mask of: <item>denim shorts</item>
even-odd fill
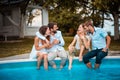
[[[69,56],[75,57],[73,56],[79,56],[80,50],[81,49],[74,49],[72,53],[69,52]]]

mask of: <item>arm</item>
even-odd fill
[[[89,49],[90,47],[90,41],[92,40],[88,39],[86,40],[85,38],[83,41],[86,49]]]
[[[110,36],[107,36],[106,39],[107,40],[106,43],[106,48],[109,48],[111,40]]]
[[[106,47],[102,49],[104,50],[101,51],[107,52],[108,49],[110,45],[111,40],[110,36],[108,36],[107,32],[102,29],[100,32],[101,32],[100,35],[105,38],[106,38]]]
[[[107,52],[108,47],[109,48],[111,40],[110,36],[107,35],[106,38],[106,47],[101,51]]]
[[[45,44],[41,46],[39,46],[39,41],[41,40],[37,37],[35,37],[34,42],[35,48],[36,50],[40,50],[47,47],[48,45],[49,44]]]
[[[70,45],[68,47],[69,52],[72,53],[74,49],[74,46],[76,42],[76,38],[74,38]]]
[[[46,40],[46,38],[38,32],[36,32],[36,36],[41,39],[44,40]]]
[[[86,36],[82,36],[81,38],[86,49],[89,49],[90,47],[90,42],[91,42],[90,38],[89,38]]]
[[[82,56],[83,52],[85,48],[84,45],[80,45],[80,50],[79,57]]]
[[[74,38],[70,45],[69,44],[68,49],[72,46],[74,46],[76,42],[76,38]]]

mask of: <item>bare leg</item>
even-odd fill
[[[68,69],[71,70],[72,66],[73,58],[72,56],[69,56],[69,65]]]
[[[95,65],[94,69],[98,69],[100,66],[100,64],[95,64]]]
[[[79,61],[82,61],[82,55],[80,53],[79,57]]]
[[[38,53],[37,64],[37,69],[40,69],[40,66],[43,55],[42,55]]]
[[[90,62],[86,64],[87,67],[91,69],[92,67],[91,63]]]
[[[49,60],[49,64],[55,69],[57,68],[55,62],[53,60]]]
[[[84,51],[85,50],[83,45],[81,45],[80,48],[79,59],[79,61],[82,61],[82,57],[83,59],[82,55]]]
[[[55,69],[57,68],[55,63],[52,67]]]
[[[64,68],[63,67],[63,65],[60,65],[60,69]]]
[[[48,63],[47,54],[44,54],[44,69],[48,70]]]
[[[60,68],[62,69],[65,64],[65,63],[67,59],[68,58],[63,57],[65,58],[61,58]]]

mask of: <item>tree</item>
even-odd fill
[[[36,4],[40,5],[39,4],[40,1],[43,2],[43,7],[47,8],[49,12],[49,20],[52,21],[57,22],[60,27],[61,30],[62,28],[62,31],[66,32],[66,31],[68,32],[70,28],[73,28],[75,30],[78,28],[79,24],[84,22],[86,19],[92,18],[94,17],[89,17],[92,15],[89,15],[90,11],[91,10],[87,10],[89,6],[87,8],[86,5],[88,5],[88,1],[86,0],[63,0],[65,1],[59,0],[37,0]],[[96,22],[98,20],[97,18]]]
[[[70,26],[74,28],[80,24],[78,23],[81,23],[85,21],[85,20],[92,19],[94,23],[95,26],[99,26],[102,22],[102,29],[105,17],[104,19],[104,14],[108,15],[111,14],[113,15],[114,21],[114,30],[115,34],[114,38],[115,40],[119,39],[119,28],[118,21],[120,10],[119,12],[120,4],[119,6],[120,2],[119,0],[63,0],[65,1],[59,0],[33,0],[37,2],[35,3],[40,5],[40,2],[42,2],[44,7],[45,7],[49,10],[50,20],[51,21],[57,21],[57,23],[61,25],[65,30],[69,28]]]
[[[120,39],[119,34],[119,21],[120,7],[120,1],[118,0],[93,0],[93,2],[92,2],[97,9],[98,10],[101,12],[105,13],[112,14],[112,15],[114,19],[114,40]]]
[[[23,20],[25,20],[24,17],[26,10],[26,8],[29,2],[29,0],[0,0],[0,13],[5,16],[7,17],[5,18],[9,18],[8,19],[13,25],[19,29],[19,37],[22,38],[24,37],[23,33],[24,27],[23,29],[24,25],[23,25],[25,21]],[[20,11],[20,15],[21,13],[20,17],[20,21],[21,22],[17,23],[9,16],[7,16],[9,15],[5,13],[8,12],[14,8],[15,7],[19,7]]]

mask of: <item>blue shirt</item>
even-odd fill
[[[51,35],[50,38],[50,42],[52,43],[54,39],[57,39],[61,42],[59,44],[53,45],[49,50],[48,48],[48,52],[54,52],[60,50],[64,50],[63,46],[64,46],[65,43],[61,33],[61,31],[57,31],[57,34],[56,32],[54,36]]]
[[[101,28],[95,28],[95,30],[93,34],[90,34],[92,41],[92,50],[104,48],[106,47],[106,40],[107,32],[106,32]]]

